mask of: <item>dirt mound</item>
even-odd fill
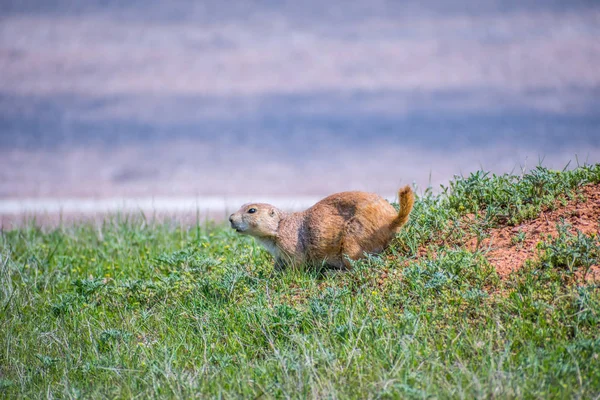
[[[490,263],[495,266],[499,275],[504,278],[513,271],[522,267],[527,259],[535,259],[538,255],[536,245],[542,240],[546,240],[548,235],[557,237],[557,224],[563,221],[571,226],[569,230],[574,233],[578,230],[585,234],[600,233],[600,184],[584,186],[581,190],[585,200],[577,199],[572,200],[565,206],[560,206],[554,210],[542,212],[538,218],[524,222],[517,226],[509,226],[492,229],[488,238],[484,239],[479,246],[480,249],[487,249],[486,256]],[[600,280],[600,267],[596,264],[590,271],[587,279]],[[475,250],[476,239],[472,239],[468,244],[469,249]]]

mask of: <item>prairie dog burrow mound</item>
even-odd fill
[[[350,267],[349,259],[354,260],[362,258],[367,254],[374,254],[382,252],[407,221],[414,204],[414,193],[408,185],[398,191],[400,208],[399,212],[388,202],[376,194],[357,191],[336,193],[325,198],[303,212],[287,213],[269,204],[261,203],[249,203],[244,205],[229,218],[232,228],[239,233],[255,237],[275,258],[275,266],[279,268],[304,264],[315,266],[324,265],[331,268],[346,269]]]

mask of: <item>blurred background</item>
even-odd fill
[[[392,198],[398,186],[406,184],[437,188],[454,176],[480,169],[518,173],[541,162],[550,169],[600,161],[600,2],[595,1],[531,0],[405,0],[307,1],[65,0],[1,0],[0,5],[0,215],[45,208],[92,210],[122,201],[155,202],[166,208],[191,204],[214,211],[228,204],[267,197],[301,206],[325,194],[352,189],[373,191]]]

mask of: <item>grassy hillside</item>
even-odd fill
[[[417,200],[410,223],[385,254],[357,262],[351,272],[295,271],[273,272],[271,257],[254,242],[218,225],[183,227],[176,224],[156,224],[139,217],[115,217],[99,224],[85,223],[49,231],[32,225],[0,234],[0,397],[121,398],[263,397],[418,398],[593,398],[600,395],[600,292],[596,272],[600,256],[599,222],[600,164],[567,171],[552,171],[539,167],[524,176],[496,176],[482,172],[455,179],[439,196],[427,191]],[[495,238],[505,237],[508,252],[524,251],[527,260],[500,273]],[[527,228],[533,220],[553,228],[547,232]]]

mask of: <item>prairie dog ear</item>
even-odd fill
[[[275,216],[276,212],[274,208],[270,208],[269,213],[269,214],[271,217]]]

